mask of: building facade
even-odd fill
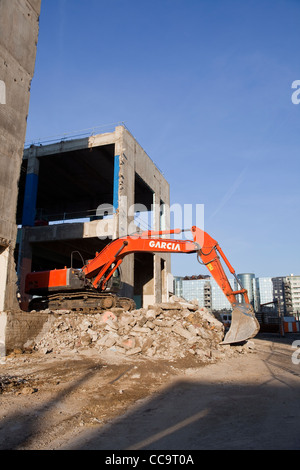
[[[237,277],[241,285],[241,287],[235,279],[234,282],[234,290],[238,290],[242,287],[247,290],[248,294],[249,302],[254,308],[255,302],[255,274],[251,273],[243,273],[241,274],[237,274]],[[238,300],[240,303],[244,303],[244,299],[242,295],[238,295]]]
[[[232,308],[230,303],[227,299],[222,290],[216,282],[216,281],[208,276],[202,277],[193,276],[191,277],[174,277],[174,294],[189,301],[196,299],[201,307],[204,307],[213,312],[228,310],[231,312]],[[233,289],[234,284],[233,280],[229,280],[229,281]]]
[[[273,279],[272,277],[273,289],[273,298],[277,307],[278,312],[280,315],[284,315],[287,313],[286,308],[284,285],[285,277],[274,277]]]
[[[285,300],[284,289],[284,277],[262,277],[255,279],[255,311],[259,312],[261,311],[268,312],[275,311],[279,313],[277,314],[284,315],[286,312]]]
[[[284,291],[286,310],[287,314],[294,315],[298,317],[300,316],[300,276],[291,275],[284,278]]]
[[[24,153],[21,176],[17,219],[20,227],[17,254],[22,308],[26,310],[29,299],[25,292],[25,279],[28,272],[62,268],[70,265],[72,257],[74,267],[80,268],[84,261],[92,258],[112,240],[136,232],[138,227],[142,230],[169,228],[169,209],[170,205],[169,184],[153,162],[124,125],[117,125],[111,131],[81,138],[71,138],[49,144],[28,146]],[[170,254],[137,253],[126,256],[121,266],[122,279],[123,285],[121,295],[135,299],[138,307],[146,306],[155,302],[166,301],[168,297],[168,274],[170,270]],[[144,224],[147,217],[138,217],[139,212],[148,215],[149,225]]]
[[[272,279],[271,277],[261,277],[257,278],[253,281],[254,287],[254,308],[258,313],[261,309],[268,310],[275,310],[276,305],[274,303],[274,289]]]
[[[237,275],[242,286],[247,289],[250,303],[253,305],[255,312],[271,313],[277,315],[296,315],[300,316],[300,276],[274,277],[255,277],[255,273],[246,273]],[[175,294],[188,300],[198,299],[199,305],[210,309],[212,312],[219,312],[225,310],[232,310],[231,305],[214,279],[208,277],[208,279],[202,279],[202,276],[194,276],[190,277],[174,277],[174,290]],[[233,290],[239,290],[240,287],[236,280],[228,279]],[[238,295],[238,302],[243,302],[243,297]]]
[[[198,300],[200,306],[207,307],[210,311],[211,307],[211,286],[210,281],[208,277],[203,278],[202,276],[193,276],[189,277],[174,277],[174,294],[185,299],[189,301]]]

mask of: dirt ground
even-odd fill
[[[300,343],[300,336],[292,335],[282,338],[276,335],[260,335],[254,339],[255,348],[252,352],[235,355],[211,364],[202,365],[193,357],[171,362],[160,360],[128,358],[107,352],[100,356],[88,350],[80,354],[13,354],[0,367],[0,449],[37,450],[93,449],[106,450],[141,450],[262,449],[300,449],[300,368],[298,350]]]

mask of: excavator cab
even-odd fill
[[[113,273],[109,279],[106,286],[105,292],[117,293],[121,290],[122,286],[121,275],[121,270],[118,266],[113,272]],[[115,267],[114,263],[111,267],[112,269]]]

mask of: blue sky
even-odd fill
[[[259,276],[276,276],[300,273],[299,237],[300,229],[300,151],[300,105],[292,104],[292,82],[300,79],[300,0],[291,0],[42,0],[42,6],[36,67],[32,87],[26,140],[30,141],[67,132],[123,121],[145,150],[163,172],[171,187],[171,204],[205,204],[205,230],[218,241],[237,272],[252,272]],[[175,255],[172,264],[174,275],[207,273],[191,255]]]

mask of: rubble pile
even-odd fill
[[[224,325],[204,308],[199,307],[197,301],[189,303],[182,299],[173,296],[168,303],[162,303],[128,312],[120,309],[113,309],[97,314],[77,314],[67,311],[55,311],[55,321],[51,324],[51,328],[30,347],[45,354],[71,351],[78,352],[87,348],[92,348],[100,352],[107,350],[127,356],[133,356],[138,355],[149,358],[173,360],[193,355],[202,362],[206,362],[224,355],[230,347],[220,344],[224,336]]]

